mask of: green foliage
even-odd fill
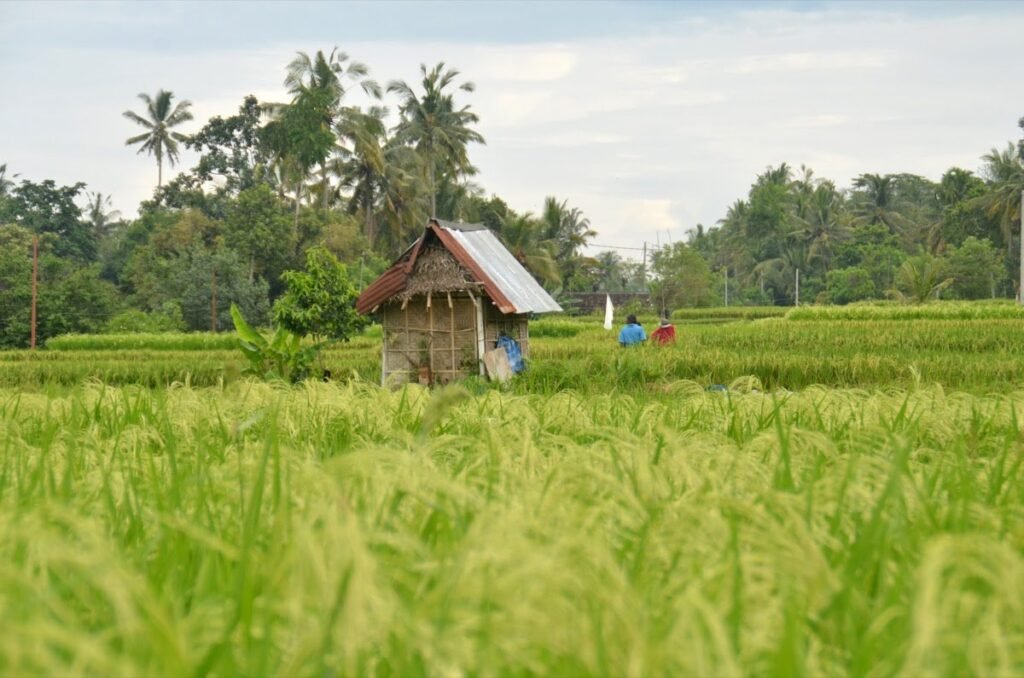
[[[939,294],[953,283],[953,279],[945,275],[943,261],[928,255],[921,255],[907,259],[896,273],[894,294],[898,298],[908,302],[920,304],[932,299],[938,298]]]
[[[722,395],[692,382],[669,383],[664,392],[512,394],[453,390],[436,396],[414,385],[393,393],[371,386],[309,383],[299,390],[258,383],[148,390],[91,384],[44,394],[0,391],[0,557],[8,574],[0,598],[0,656],[11,674],[419,675],[451,666],[466,675],[797,675],[851,675],[887,666],[907,675],[1015,675],[1024,663],[1024,609],[1018,592],[1024,565],[1017,521],[1024,501],[1024,467],[1016,461],[1022,396],[954,394],[938,386],[871,390],[814,388],[802,393],[764,394],[747,378]]]
[[[968,236],[959,247],[951,247],[944,256],[944,275],[951,277],[953,281],[949,289],[954,297],[962,299],[980,299],[994,297],[998,284],[1004,276],[1003,263],[1000,254],[989,241]]]
[[[849,303],[874,298],[878,295],[871,274],[862,267],[852,267],[833,270],[828,272],[826,282],[826,296],[829,303],[844,305]]]
[[[671,309],[684,306],[709,306],[712,302],[712,275],[707,263],[697,251],[682,242],[678,242],[671,246],[655,252],[652,258],[651,270],[654,280],[651,286],[652,298],[659,307],[666,309]]]
[[[268,380],[281,380],[291,383],[297,383],[311,376],[311,370],[323,344],[303,345],[301,335],[293,333],[282,327],[276,329],[269,341],[248,324],[236,305],[232,304],[230,312],[238,337],[238,345],[248,363],[244,373]]]
[[[358,292],[350,280],[346,266],[340,263],[330,252],[323,248],[312,248],[306,252],[306,266],[304,271],[287,271],[282,276],[287,285],[287,292],[274,304],[274,318],[276,323],[292,332],[302,336],[309,334],[334,340],[346,340],[366,325],[366,319],[357,312],[354,306]]]
[[[194,118],[189,109],[192,103],[184,99],[172,107],[174,93],[160,89],[154,98],[141,92],[138,97],[147,105],[143,116],[131,111],[124,111],[123,116],[141,126],[147,131],[126,140],[125,145],[139,145],[138,153],[146,153],[155,157],[158,164],[158,187],[162,186],[162,165],[165,155],[172,166],[178,161],[178,143],[187,141],[187,137],[181,133],[170,129]]]
[[[287,254],[293,247],[293,233],[291,225],[278,200],[269,186],[264,183],[241,191],[231,207],[224,224],[224,243],[237,251],[242,259],[249,261],[249,278],[253,281],[257,272],[265,275],[269,271],[279,271]]]
[[[103,330],[105,334],[115,334],[128,333],[132,334],[147,333],[181,332],[186,328],[179,306],[169,302],[162,311],[147,312],[131,309],[123,311],[117,314],[108,321]]]
[[[81,182],[68,186],[57,186],[53,180],[47,180],[37,183],[24,180],[11,193],[10,197],[0,201],[0,224],[15,224],[38,234],[48,236],[52,252],[60,257],[73,259],[81,263],[92,261],[96,254],[96,238],[89,226],[82,218],[81,210],[75,202],[86,185]]]

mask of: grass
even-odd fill
[[[220,389],[81,386],[57,395],[0,391],[0,616],[0,672],[7,674],[460,674],[677,675],[1019,674],[1024,667],[1024,485],[1019,434],[1024,395],[969,396],[934,387],[878,392],[814,388],[795,394],[709,393],[693,382],[673,382],[662,395],[521,395],[451,389],[432,394],[414,386],[392,393],[357,381],[344,386],[311,383],[297,390],[240,381]]]
[[[334,381],[290,387],[243,380],[236,351],[216,345],[230,335],[79,339],[36,352],[0,352],[0,675],[206,675],[1020,675],[1024,670],[1024,337],[1019,319],[983,309],[972,320],[949,314],[895,318],[878,306],[872,319],[768,318],[717,325],[681,323],[677,345],[622,350],[595,319],[546,319],[532,324],[528,373],[503,388],[476,380],[443,390],[379,389],[379,330],[325,352]]]

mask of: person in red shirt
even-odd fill
[[[676,336],[674,327],[667,318],[663,318],[658,329],[651,333],[652,342],[661,345],[666,345],[676,342]]]

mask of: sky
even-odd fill
[[[1021,137],[1017,122],[1024,113],[1024,62],[1017,43],[1024,32],[1024,3],[1010,2],[502,2],[224,2],[0,2],[0,164],[28,179],[87,183],[87,190],[113,195],[113,205],[129,218],[156,185],[156,161],[123,144],[141,130],[120,113],[143,108],[136,95],[166,89],[192,102],[195,119],[179,129],[194,132],[213,115],[232,115],[248,93],[268,101],[287,101],[283,84],[286,65],[298,52],[338,47],[367,66],[381,85],[393,79],[416,81],[420,65],[444,61],[477,87],[460,98],[478,114],[486,145],[471,147],[470,158],[481,171],[474,181],[518,210],[538,212],[549,194],[581,210],[597,232],[596,245],[629,248],[683,238],[699,223],[712,227],[766,167],[785,162],[847,187],[859,173],[913,172],[936,180],[951,166],[980,170],[980,155]],[[195,163],[197,156],[183,151],[179,166],[165,173],[165,179]],[[363,106],[369,101],[353,91],[346,102]]]

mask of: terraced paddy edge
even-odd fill
[[[709,393],[690,381],[669,385],[670,402],[632,395],[516,395],[407,387],[394,393],[364,384],[307,384],[296,390],[242,381],[218,389],[81,386],[57,396],[0,390],[0,672],[7,674],[195,675],[498,673],[580,675],[1019,675],[1024,668],[1024,475],[1021,459],[1024,393],[977,397],[930,387],[909,391],[809,389],[797,394]]]
[[[625,351],[615,343],[615,332],[607,332],[598,323],[561,319],[544,320],[531,326],[531,357],[528,370],[511,388],[520,393],[548,393],[569,389],[587,393],[656,391],[678,380],[692,380],[707,386],[753,377],[766,389],[798,390],[814,385],[873,388],[910,387],[923,383],[940,383],[947,388],[977,393],[1014,391],[1024,385],[1024,322],[1016,319],[931,319],[900,322],[861,320],[798,322],[775,318],[723,325],[679,325],[677,345],[666,347],[646,346]],[[0,386],[36,389],[79,384],[89,380],[160,387],[175,383],[206,387],[240,379],[243,360],[236,350],[184,349],[177,338],[138,343],[134,349],[95,348],[119,345],[127,340],[116,336],[91,338],[91,349],[80,343],[75,349],[0,352]],[[322,363],[336,381],[357,380],[374,383],[380,379],[380,335],[374,332],[325,351]],[[169,343],[180,348],[153,348]]]

